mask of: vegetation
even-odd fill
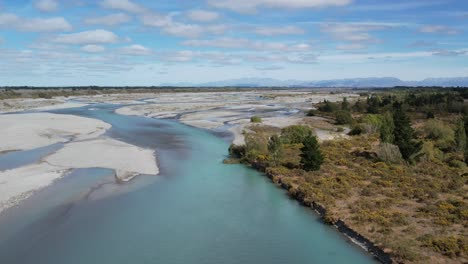
[[[261,117],[256,116],[252,116],[250,119],[251,122],[254,123],[262,123],[262,121]]]
[[[416,154],[421,150],[422,143],[418,141],[415,141],[414,131],[411,125],[409,118],[405,113],[400,103],[394,103],[393,116],[394,129],[393,134],[394,142],[399,148],[403,158],[406,160],[409,160]]]
[[[348,138],[319,142],[313,135],[313,130],[307,126],[293,126],[281,129],[265,126],[254,126],[246,138],[246,146],[231,147],[231,157],[265,171],[272,180],[287,189],[289,194],[305,204],[315,203],[326,208],[326,222],[333,223],[339,219],[389,253],[397,263],[466,263],[468,256],[468,210],[467,197],[468,169],[465,163],[468,159],[468,108],[463,99],[468,98],[468,91],[452,89],[440,90],[429,89],[417,90],[395,89],[364,94],[360,98],[338,102],[324,101],[316,105],[310,116],[320,116],[330,119],[330,127],[339,124],[338,117],[345,113],[353,119],[344,123],[352,127]]]
[[[309,135],[304,139],[302,143],[303,147],[299,150],[301,150],[300,158],[301,157],[300,164],[301,162],[302,168],[306,171],[314,171],[319,170],[321,165],[323,161],[323,157],[321,152],[319,146],[317,139],[315,136]]]

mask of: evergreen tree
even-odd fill
[[[349,102],[348,102],[346,97],[344,97],[341,105],[341,109],[347,111],[349,110]]]
[[[276,166],[281,157],[282,153],[282,144],[279,136],[278,135],[274,135],[269,139],[268,146],[268,150],[273,162],[273,165]]]
[[[355,102],[355,103],[352,108],[353,108],[353,110],[357,112],[361,112],[361,113],[366,111],[367,107],[366,103],[365,103],[359,99]]]
[[[394,140],[394,132],[395,126],[394,124],[392,115],[388,112],[386,112],[382,117],[380,128],[380,138],[382,143],[389,143],[393,144]]]
[[[323,161],[323,157],[319,147],[319,145],[316,137],[312,135],[310,135],[304,139],[303,144],[304,145],[301,149],[301,166],[302,164],[304,170],[309,171],[319,170],[321,165]]]
[[[372,95],[372,96],[367,98],[367,109],[368,113],[375,114],[376,114],[379,112],[380,102],[380,98],[377,96],[376,95]]]
[[[459,120],[455,131],[455,135],[456,147],[457,151],[465,151],[467,142],[467,137],[463,120]]]
[[[417,153],[421,150],[422,144],[420,141],[414,141],[414,131],[411,125],[410,119],[403,110],[401,103],[396,102],[393,106],[393,111],[394,133],[394,144],[398,146],[402,155],[405,160],[409,161],[413,155]]]

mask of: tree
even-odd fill
[[[395,127],[392,115],[388,112],[386,112],[382,117],[380,128],[380,138],[382,143],[394,143],[394,131]]]
[[[380,104],[381,102],[379,97],[375,95],[371,95],[373,96],[367,98],[367,109],[368,113],[375,114],[377,114],[379,111]]]
[[[335,117],[337,126],[338,125],[351,124],[353,120],[350,112],[348,111],[342,110],[337,112],[336,111]]]
[[[459,120],[455,131],[455,135],[456,147],[457,151],[462,152],[460,151],[465,151],[466,148],[467,138],[463,119]]]
[[[309,136],[305,138],[303,142],[303,147],[299,150],[301,150],[301,166],[302,164],[304,170],[308,171],[312,171],[319,170],[321,165],[323,161],[323,157],[316,137],[312,135],[309,135]]]
[[[279,136],[277,135],[272,135],[274,136],[270,137],[268,144],[268,150],[273,162],[273,166],[274,164],[276,166],[281,157],[282,153],[282,144]]]
[[[345,111],[349,110],[349,102],[348,102],[346,97],[344,97],[342,102],[341,105],[341,109],[343,110],[347,110]]]
[[[403,158],[408,161],[412,158],[413,155],[417,153],[421,150],[422,144],[420,141],[415,141],[414,136],[414,131],[411,125],[410,119],[403,110],[401,103],[395,102],[393,106],[394,138],[394,144],[398,146]]]
[[[359,99],[358,99],[353,106],[354,107],[352,107],[355,112],[360,112],[362,113],[366,111],[367,107],[366,103],[362,101]]]

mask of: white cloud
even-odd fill
[[[220,17],[219,13],[210,11],[202,10],[190,10],[192,11],[188,11],[187,15],[189,19],[199,22],[211,22],[216,20],[220,18]]]
[[[46,18],[48,19],[38,18],[24,20],[16,26],[18,29],[23,31],[40,32],[45,32],[64,31],[68,31],[72,29],[72,26],[62,17],[58,17],[54,18]]]
[[[195,38],[201,35],[206,34],[222,34],[226,31],[227,27],[223,24],[211,25],[206,25],[190,24],[182,23],[174,21],[171,15],[165,15],[167,16],[156,14],[144,14],[141,18],[143,25],[147,26],[160,28],[164,33],[175,36],[189,38]]]
[[[84,31],[83,32],[67,34],[62,34],[56,37],[53,41],[58,43],[69,44],[98,44],[115,43],[119,41],[119,37],[112,32],[106,30],[102,30],[98,30]]]
[[[274,8],[317,8],[335,6],[344,6],[350,4],[353,0],[208,0],[208,3],[213,6],[219,8],[230,9],[230,10],[242,13],[256,13],[257,8],[261,7]]]
[[[141,45],[136,44],[121,48],[120,50],[122,54],[139,56],[152,54],[152,50],[148,48]]]
[[[182,44],[187,46],[200,47],[228,48],[237,49],[247,49],[265,51],[305,51],[311,49],[310,45],[305,43],[293,44],[289,44],[278,42],[272,42],[252,41],[247,39],[241,38],[216,38],[218,39],[196,40],[188,40],[183,42]]]
[[[277,66],[273,65],[271,66],[258,66],[254,68],[261,71],[273,71],[285,69],[284,68],[283,66]]]
[[[101,25],[112,26],[125,23],[130,21],[132,19],[129,15],[122,13],[118,13],[116,14],[112,14],[104,16],[98,17],[88,18],[83,21],[87,24],[94,25]]]
[[[339,45],[336,47],[338,50],[357,50],[366,49],[367,47],[368,46],[358,43],[353,43],[349,44],[345,44]]]
[[[448,57],[459,56],[466,55],[467,53],[467,51],[463,50],[438,50],[433,52],[433,55],[438,56],[444,56]]]
[[[112,9],[119,10],[131,13],[143,13],[147,11],[146,8],[140,5],[128,0],[103,0],[105,1],[101,2],[101,6],[108,9]]]
[[[306,31],[301,28],[294,26],[284,26],[282,27],[255,27],[253,31],[257,34],[265,36],[288,35],[300,35],[306,33],[304,32]]]
[[[104,47],[100,45],[96,45],[90,44],[91,45],[86,45],[81,48],[81,50],[90,53],[97,53],[105,51],[105,49]]]
[[[422,33],[430,33],[445,34],[452,35],[462,33],[459,30],[445,26],[439,25],[426,25],[419,28],[419,31]]]
[[[141,17],[141,20],[143,24],[143,25],[153,27],[164,27],[172,23],[172,18],[171,16],[167,16],[156,14],[146,14]]]
[[[391,27],[387,25],[375,24],[370,24],[358,23],[360,24],[352,23],[325,23],[321,25],[321,31],[327,33],[331,35],[336,39],[345,41],[358,42],[374,42],[379,41],[374,38],[368,33],[369,31],[382,30],[390,28]]]
[[[0,27],[5,27],[22,31],[33,32],[46,32],[67,31],[71,30],[72,26],[62,17],[46,18],[32,18],[28,19],[19,17],[14,14],[4,13],[0,15]]]
[[[423,51],[417,51],[415,52],[390,52],[362,54],[349,54],[327,55],[319,56],[318,59],[322,61],[335,61],[340,62],[349,61],[353,62],[360,61],[366,61],[370,59],[370,58],[375,59],[389,59],[396,58],[394,59],[419,58],[429,57],[433,56],[433,52]]]
[[[56,0],[38,0],[34,2],[35,9],[36,7],[39,11],[46,12],[52,12],[57,10],[58,8],[58,4]]]
[[[423,7],[439,5],[441,5],[445,3],[442,1],[410,1],[407,2],[403,3],[381,3],[377,4],[359,5],[354,6],[350,7],[351,10],[356,11],[372,12],[373,11],[400,11],[412,9],[417,9]]]
[[[16,15],[8,13],[0,13],[0,26],[11,26],[19,22],[20,19]]]

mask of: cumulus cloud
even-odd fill
[[[219,13],[211,11],[201,10],[190,10],[192,11],[188,11],[187,14],[188,18],[194,21],[199,22],[211,22],[216,20],[220,18],[220,17]]]
[[[459,56],[466,55],[467,53],[467,51],[461,50],[438,50],[433,52],[433,55],[438,56],[444,56],[448,57]]]
[[[228,9],[240,13],[255,13],[259,7],[276,8],[316,8],[336,6],[344,6],[350,4],[353,0],[208,0],[208,2],[212,7]]]
[[[304,43],[294,44],[290,44],[278,42],[272,42],[252,41],[248,39],[240,38],[218,38],[214,39],[198,40],[199,39],[185,41],[181,44],[188,46],[199,47],[230,48],[237,49],[246,49],[266,51],[305,51],[311,48],[309,44]]]
[[[118,13],[116,14],[112,14],[104,16],[98,17],[88,18],[84,20],[85,23],[91,25],[99,25],[112,26],[125,23],[130,21],[132,19],[129,15],[122,13]]]
[[[419,31],[422,33],[430,33],[445,34],[452,35],[461,33],[461,31],[450,27],[439,25],[426,25],[419,28]]]
[[[57,10],[58,8],[58,4],[56,0],[38,0],[34,2],[35,9],[36,7],[39,11],[46,12],[52,12]]]
[[[91,45],[86,45],[82,47],[81,46],[81,50],[89,53],[97,53],[105,51],[105,47],[99,45],[89,44]]]
[[[131,13],[143,13],[147,11],[148,10],[144,7],[131,1],[127,0],[104,0],[101,4],[102,7],[109,9],[119,10]]]
[[[62,34],[56,37],[53,41],[57,43],[68,44],[98,44],[115,43],[119,41],[119,37],[112,32],[105,30],[98,29],[98,30],[83,31],[83,32],[67,34]]]
[[[254,28],[253,32],[260,35],[265,36],[289,35],[300,35],[305,33],[305,30],[296,26],[284,26],[282,27],[258,27]]]
[[[148,55],[152,54],[152,50],[148,48],[141,45],[135,44],[133,45],[127,46],[120,49],[121,53],[126,55],[130,55],[139,56]]]
[[[369,31],[373,31],[387,29],[391,27],[387,25],[376,24],[352,23],[325,23],[321,25],[321,31],[329,34],[336,39],[345,41],[358,42],[374,42],[379,41],[373,37],[369,33]]]
[[[5,27],[10,29],[14,29],[22,31],[33,32],[46,32],[67,31],[71,30],[72,26],[62,17],[46,18],[21,18],[14,14],[8,13],[2,13],[0,16],[0,28]]]
[[[226,31],[227,27],[223,24],[211,25],[203,25],[182,23],[174,21],[172,15],[146,14],[141,17],[143,25],[151,27],[156,27],[161,29],[164,33],[175,36],[189,38],[195,38],[201,35],[206,34],[222,34]]]

